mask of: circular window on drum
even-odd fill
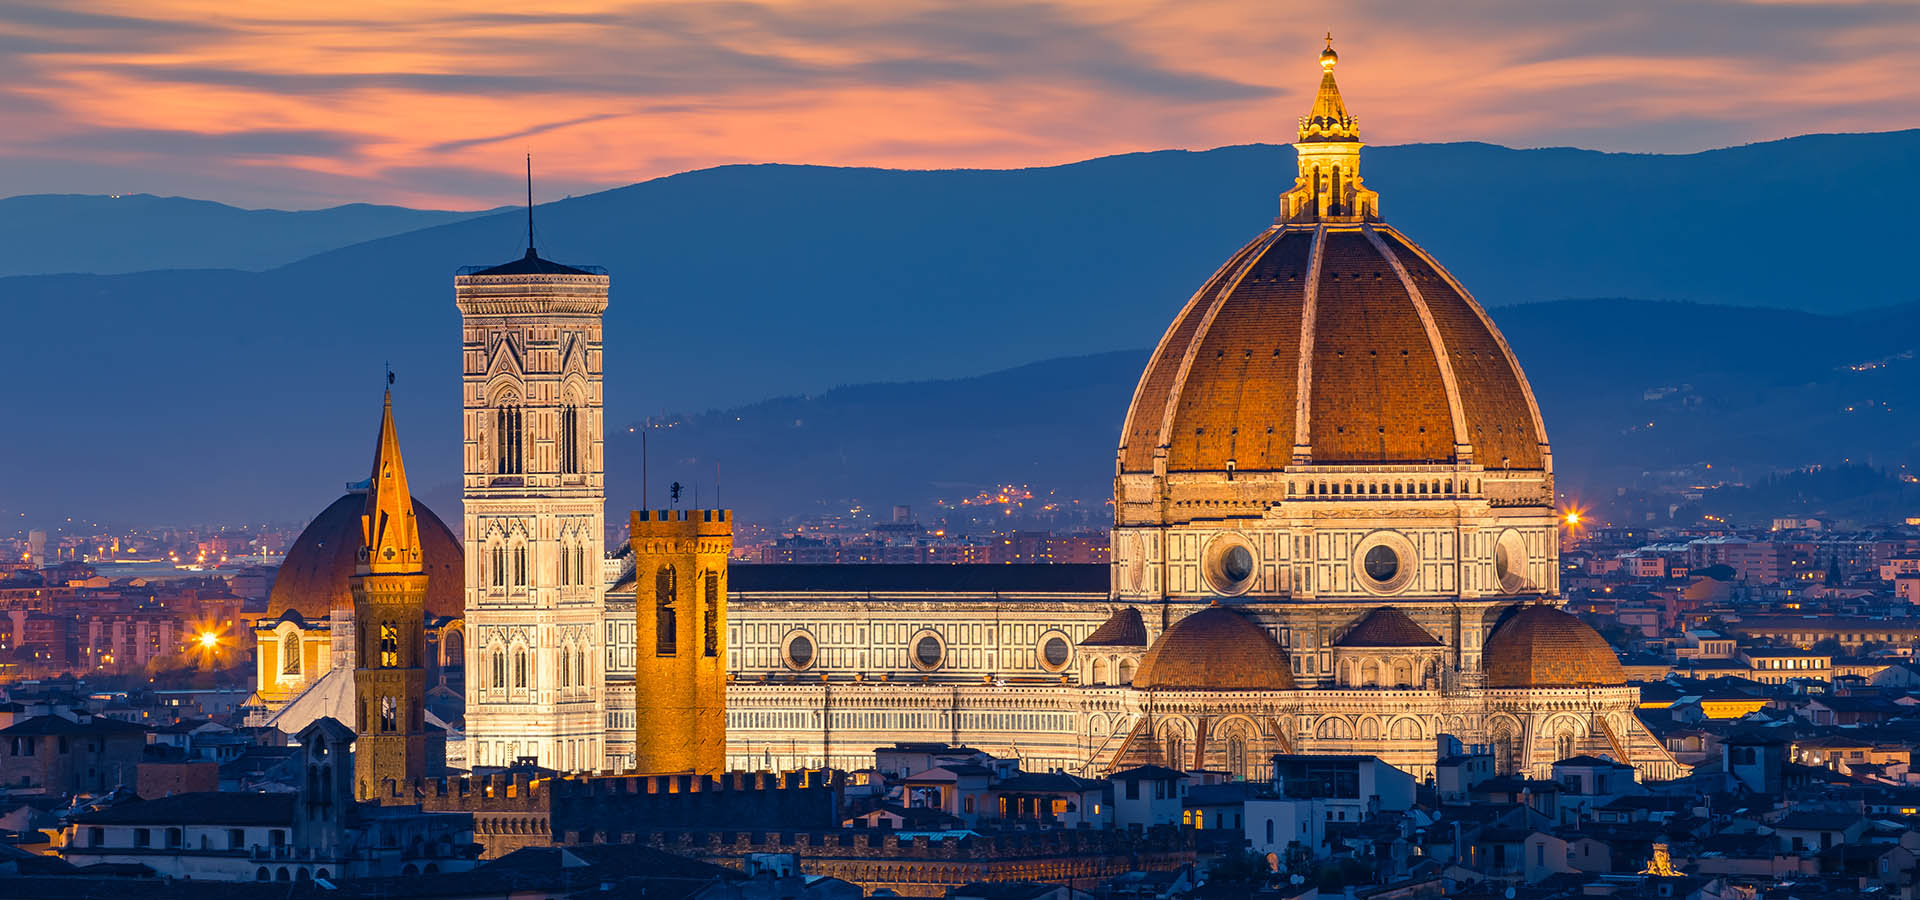
[[[1533,586],[1527,575],[1529,567],[1525,541],[1517,530],[1507,530],[1500,534],[1494,545],[1494,576],[1501,592],[1511,594],[1532,590]]]
[[[811,668],[816,659],[817,647],[811,635],[803,631],[797,631],[788,635],[783,646],[783,661],[788,668],[797,671],[801,671]]]
[[[1361,585],[1370,592],[1381,594],[1395,593],[1405,588],[1412,580],[1418,566],[1418,558],[1412,543],[1399,533],[1382,531],[1368,535],[1356,547],[1352,563]]]
[[[1252,588],[1257,574],[1257,559],[1253,547],[1243,536],[1236,534],[1221,534],[1209,542],[1205,556],[1204,574],[1209,587],[1216,593],[1226,596],[1239,596]]]
[[[924,671],[932,671],[941,667],[944,662],[945,652],[944,643],[938,635],[930,631],[923,631],[915,636],[910,645],[910,654],[913,665]]]
[[[1037,649],[1041,666],[1047,671],[1057,673],[1065,670],[1072,660],[1072,645],[1062,632],[1052,631],[1042,636]]]

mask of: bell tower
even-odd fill
[[[455,299],[462,318],[464,505],[467,658],[465,719],[471,766],[504,766],[529,757],[541,766],[566,772],[605,768],[605,671],[598,651],[604,611],[604,504],[602,322],[611,281],[602,268],[563,265],[540,257],[533,246],[529,206],[529,245],[523,257],[498,266],[466,268],[455,279]]]
[[[428,577],[425,573],[419,531],[395,429],[389,388],[385,402],[361,525],[361,543],[350,583],[355,615],[355,713],[354,792],[357,800],[394,799],[396,791],[425,776],[427,754],[424,715],[425,685],[425,601]]]
[[[720,774],[726,770],[726,607],[728,563],[732,545],[732,523],[729,510],[641,510],[632,512],[630,537],[635,565],[635,771],[646,773]]]

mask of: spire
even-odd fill
[[[1364,187],[1358,173],[1361,142],[1356,119],[1348,113],[1332,73],[1340,58],[1332,47],[1332,37],[1329,32],[1319,58],[1323,74],[1311,111],[1299,120],[1298,141],[1294,144],[1298,157],[1298,175],[1294,186],[1283,195],[1280,223],[1353,223],[1378,220],[1378,193]]]
[[[390,385],[385,394],[382,418],[362,522],[363,541],[356,561],[356,574],[408,574],[422,571],[421,542],[393,419]]]
[[[1299,142],[1359,141],[1359,134],[1356,119],[1347,113],[1333,74],[1339,58],[1332,46],[1331,32],[1326,35],[1326,46],[1320,55],[1320,64],[1323,70],[1323,75],[1311,112],[1300,119]]]
[[[527,227],[528,237],[527,258],[537,258],[537,253],[535,248],[534,231],[534,209],[531,179],[531,157],[529,152],[526,156]]]

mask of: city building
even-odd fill
[[[601,658],[609,627],[604,599],[605,483],[603,448],[602,315],[607,307],[610,279],[602,270],[563,265],[541,258],[534,249],[530,208],[528,246],[524,257],[501,265],[463,270],[455,279],[455,299],[461,316],[463,420],[466,662],[466,757],[471,765],[505,766],[525,757],[559,770],[598,770],[606,765],[609,678]],[[632,608],[617,608],[623,620]]]
[[[1155,766],[1262,778],[1276,754],[1371,755],[1420,779],[1434,774],[1443,735],[1492,754],[1498,772],[1545,777],[1556,759],[1605,754],[1657,779],[1685,771],[1635,717],[1640,698],[1605,639],[1559,606],[1561,570],[1551,444],[1522,370],[1488,316],[1441,264],[1382,219],[1380,197],[1360,180],[1361,133],[1333,78],[1338,56],[1328,47],[1314,104],[1299,123],[1297,176],[1274,223],[1233,254],[1176,314],[1139,380],[1116,451],[1111,565],[727,565],[732,520],[723,509],[637,512],[617,565],[605,564],[601,325],[611,281],[602,271],[525,257],[455,277],[462,322],[464,553],[448,552],[428,513],[419,513],[426,614],[445,616],[425,706],[461,665],[463,702],[430,724],[465,727],[455,759],[476,767],[716,773],[725,769],[871,767],[873,747],[901,740],[960,743],[1085,778]],[[324,627],[303,607],[259,628],[261,702],[328,716],[355,691],[321,687],[360,671],[336,593]],[[459,565],[462,607],[446,612],[443,570]],[[317,580],[283,572],[274,596]],[[308,555],[338,567],[339,540]],[[1689,565],[1684,544],[1663,573]],[[1039,543],[1015,555],[1039,560]]]
[[[870,747],[892,740],[949,740],[1088,775],[1152,764],[1259,777],[1275,753],[1371,754],[1420,778],[1433,773],[1441,734],[1493,751],[1499,770],[1545,776],[1552,761],[1582,753],[1606,754],[1657,778],[1684,771],[1635,718],[1638,697],[1604,638],[1558,607],[1560,563],[1550,444],[1524,376],[1498,331],[1461,285],[1415,243],[1381,220],[1380,197],[1359,178],[1360,133],[1333,80],[1338,56],[1327,49],[1315,104],[1299,124],[1299,173],[1275,223],[1230,258],[1175,317],[1138,384],[1116,459],[1113,563],[1104,573],[1057,566],[975,575],[938,567],[876,566],[734,568],[728,604],[728,753],[733,767],[775,764],[866,766]]]

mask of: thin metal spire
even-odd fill
[[[528,241],[527,256],[531,258],[537,256],[534,239],[533,202],[533,197],[531,179],[531,156],[529,152],[526,156],[527,221],[528,229]]]

